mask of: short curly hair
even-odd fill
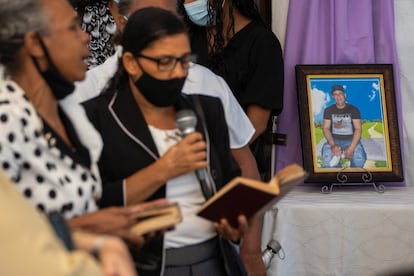
[[[14,72],[20,68],[19,52],[24,42],[25,35],[29,32],[35,32],[42,33],[48,30],[47,25],[47,20],[40,0],[0,0],[0,62],[5,68],[8,73]]]

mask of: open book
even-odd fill
[[[296,185],[306,179],[308,174],[302,167],[296,164],[292,164],[282,169],[271,179],[269,183],[242,177],[236,177],[228,183],[212,197],[202,205],[197,214],[202,217],[215,222],[225,217],[231,225],[237,227],[237,219],[238,215],[243,214],[248,218],[259,212],[263,212],[270,208]]]
[[[154,208],[139,212],[133,215],[137,222],[137,223],[132,226],[130,230],[138,235],[142,235],[150,232],[172,228],[177,224],[181,222],[182,218],[180,208],[178,203],[172,203],[162,206],[158,206]]]

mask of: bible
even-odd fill
[[[308,174],[302,167],[296,164],[292,164],[280,170],[268,183],[252,179],[241,177],[236,177],[228,183],[213,196],[202,205],[197,215],[217,223],[220,219],[225,218],[234,227],[238,226],[237,217],[242,214],[249,218],[259,212],[263,212],[270,208],[296,185],[305,180]]]
[[[154,208],[139,212],[133,215],[133,218],[136,219],[136,223],[129,230],[138,235],[143,235],[155,231],[171,229],[177,224],[181,222],[182,218],[181,212],[178,203],[171,203],[166,205],[160,206]]]

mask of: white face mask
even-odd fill
[[[189,18],[194,24],[201,26],[205,26],[209,25],[208,12],[208,0],[197,0],[190,3],[186,3],[185,2],[184,7]]]

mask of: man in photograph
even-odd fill
[[[358,108],[346,102],[346,95],[344,87],[341,85],[333,85],[331,90],[335,103],[324,110],[323,132],[326,142],[322,148],[322,159],[324,168],[331,168],[352,167],[363,168],[366,160],[366,153],[360,141],[362,132],[360,112]],[[340,162],[341,158],[349,160],[350,164],[345,165],[344,163]]]

